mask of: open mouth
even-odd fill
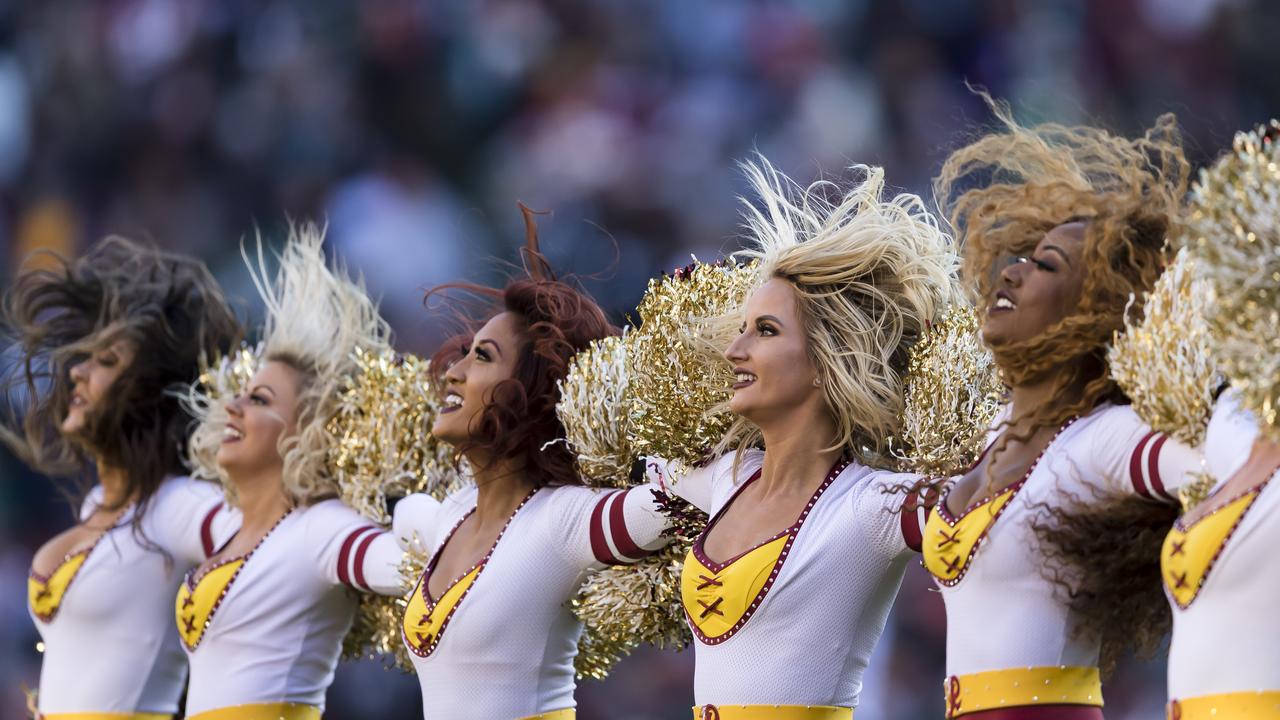
[[[1016,309],[1016,303],[1004,291],[1000,291],[996,295],[995,301],[989,307],[989,313],[996,313],[1010,311]]]
[[[73,393],[70,398],[69,403],[69,407],[83,407],[86,403],[85,399],[77,393]]]
[[[443,414],[453,412],[461,408],[463,403],[463,399],[461,395],[455,392],[448,392],[444,398],[444,405],[440,411]]]
[[[224,428],[222,435],[222,441],[224,444],[237,442],[243,438],[243,432],[234,426],[229,425]]]
[[[731,386],[735,390],[739,390],[747,387],[751,385],[758,379],[756,375],[752,373],[735,368],[735,383]]]

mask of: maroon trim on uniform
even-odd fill
[[[920,521],[919,508],[917,507],[908,510],[904,509],[901,515],[901,525],[903,538],[907,547],[917,553],[922,552],[923,544],[923,532]]]
[[[609,565],[618,564],[609,546],[603,530],[605,504],[617,493],[611,491],[598,501],[593,509],[589,524],[589,532],[591,548],[594,556],[598,562]]]
[[[426,648],[420,648],[409,640],[404,625],[408,620],[407,611],[400,624],[402,641],[413,654],[424,658],[430,656],[438,645],[452,618],[476,584],[507,530],[519,513],[538,491],[535,487],[519,503],[508,518],[486,553],[479,562],[453,580],[440,596],[442,598],[455,586],[471,572],[476,570],[476,575],[471,584],[464,590],[441,622],[440,628],[430,640]],[[418,581],[412,593],[421,593],[428,614],[421,619],[425,620],[434,610],[439,601],[432,597],[429,586],[430,579],[447,545],[466,519],[477,510],[473,505],[459,520],[436,550]]]
[[[363,571],[363,564],[365,556],[369,547],[376,538],[383,533],[374,528],[374,532],[367,534],[362,540],[356,552],[353,565],[353,571],[356,589],[362,589],[366,591],[372,591],[365,579]]]
[[[1159,468],[1159,460],[1162,447],[1168,439],[1167,435],[1161,434],[1155,442],[1148,456],[1148,475],[1152,489],[1162,498],[1168,501],[1175,501],[1175,498],[1166,491],[1161,478]]]
[[[348,570],[351,549],[359,537],[370,530],[374,530],[373,526],[366,525],[360,527],[348,534],[341,546],[338,558],[337,572],[339,581],[343,584],[347,585],[351,585],[350,574]]]
[[[625,506],[626,496],[632,490],[627,490],[616,497],[610,509],[610,531],[615,546],[620,554],[625,557],[618,559],[625,562],[638,560],[652,553],[637,546],[629,534],[625,520]]]
[[[212,534],[212,521],[223,506],[223,502],[219,502],[208,512],[202,521],[200,529],[200,535],[203,551],[206,558],[211,556],[215,553],[214,540]]]
[[[1143,459],[1146,446],[1157,433],[1152,430],[1141,439],[1131,455],[1129,467],[1131,482],[1135,491],[1140,495],[1151,500],[1151,495],[1147,488],[1143,475]]]
[[[715,637],[705,635],[694,622],[683,602],[687,623],[697,639],[705,644],[716,645],[733,637],[748,621],[763,602],[767,594],[776,580],[805,521],[824,492],[851,463],[850,459],[840,458],[835,463],[823,481],[814,492],[803,510],[792,526],[721,563],[713,562],[705,553],[704,546],[707,535],[746,486],[760,477],[762,469],[758,469],[731,497],[711,519],[700,535],[694,541],[691,551],[703,566],[717,576],[737,560],[762,547],[783,537],[787,539],[764,584],[738,620],[730,629]],[[718,599],[702,614],[703,618],[719,604]],[[718,580],[702,576],[704,580]]]

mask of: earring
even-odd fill
[[[820,387],[822,386],[822,382],[820,377],[816,377],[813,381],[813,386],[816,387]]]

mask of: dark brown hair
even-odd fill
[[[522,344],[511,379],[497,384],[472,430],[472,440],[460,452],[482,447],[496,459],[519,459],[535,486],[581,484],[574,455],[563,441],[565,431],[554,409],[560,398],[558,383],[566,376],[571,358],[597,339],[619,334],[596,302],[582,290],[556,278],[548,260],[540,253],[533,211],[520,204],[526,222],[526,246],[521,250],[526,276],[513,278],[501,290],[467,283],[454,283],[432,289],[427,295],[456,288],[493,301],[483,321],[507,311],[517,318]],[[446,344],[431,360],[440,375],[458,358],[461,346],[484,322],[469,323],[470,333]]]
[[[990,451],[993,459],[1013,440],[1026,442],[1041,428],[1059,428],[1071,418],[1089,414],[1103,402],[1128,403],[1109,371],[1106,350],[1114,333],[1123,329],[1127,301],[1150,290],[1164,266],[1164,245],[1186,194],[1189,172],[1175,118],[1166,114],[1143,136],[1132,140],[1095,128],[1049,124],[1026,128],[1015,123],[1008,108],[983,95],[1003,125],[1002,131],[989,134],[950,155],[935,182],[935,195],[955,228],[964,251],[962,273],[980,313],[986,310],[1002,259],[1029,253],[1049,230],[1068,221],[1085,222],[1083,259],[1086,270],[1079,304],[1074,312],[1035,338],[991,347],[1005,380],[1013,386],[1052,376],[1052,398],[1016,421],[1026,424],[1026,430],[1005,432]],[[1046,550],[1046,573],[1059,585],[1083,620],[1082,632],[1100,638],[1104,671],[1132,644],[1147,650],[1167,632],[1170,620],[1158,573],[1159,548],[1164,534],[1151,529],[1170,526],[1175,512],[1141,499],[1107,500],[1081,498],[1073,505],[1042,509],[1035,528]],[[1153,608],[1140,614],[1132,608]]]
[[[123,504],[136,497],[135,532],[148,504],[166,476],[185,472],[184,457],[191,417],[183,408],[179,397],[198,378],[200,361],[228,351],[241,337],[241,328],[212,276],[200,261],[116,237],[109,237],[95,244],[83,257],[71,261],[51,253],[38,253],[41,267],[28,263],[3,298],[4,327],[22,353],[21,362],[5,383],[8,398],[21,393],[24,404],[0,429],[0,435],[29,465],[48,476],[78,478],[83,495],[94,462],[123,470],[127,482]],[[111,386],[106,400],[87,418],[85,430],[69,438],[58,429],[67,414],[71,392],[70,368],[104,345],[120,340],[130,341],[136,350],[132,361]]]

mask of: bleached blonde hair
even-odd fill
[[[258,237],[253,259],[242,247],[242,255],[266,308],[258,366],[273,361],[285,363],[300,373],[300,388],[296,411],[296,432],[280,437],[279,449],[283,462],[282,484],[286,493],[295,504],[306,505],[338,495],[336,480],[326,459],[333,438],[327,425],[337,410],[344,383],[359,369],[353,354],[357,346],[376,353],[390,347],[390,330],[360,279],[351,279],[341,264],[329,265],[323,247],[325,228],[312,223],[293,224],[273,281],[269,276],[262,240]],[[234,503],[234,489],[223,470],[213,462],[227,419],[224,400],[197,386],[188,400],[199,422],[191,440],[190,457],[198,475],[216,473]]]
[[[743,198],[745,223],[751,247],[738,254],[757,261],[760,271],[757,288],[773,278],[786,280],[793,288],[806,335],[808,353],[837,429],[831,446],[873,463],[884,459],[889,440],[899,429],[903,405],[902,379],[908,363],[910,349],[945,307],[960,297],[956,276],[958,261],[951,238],[917,195],[904,193],[884,199],[884,170],[859,164],[851,169],[862,179],[846,188],[825,179],[803,188],[779,172],[764,157],[742,165],[760,205]],[[717,451],[758,445],[762,438],[758,426],[738,416]],[[741,322],[740,311],[732,320]]]

